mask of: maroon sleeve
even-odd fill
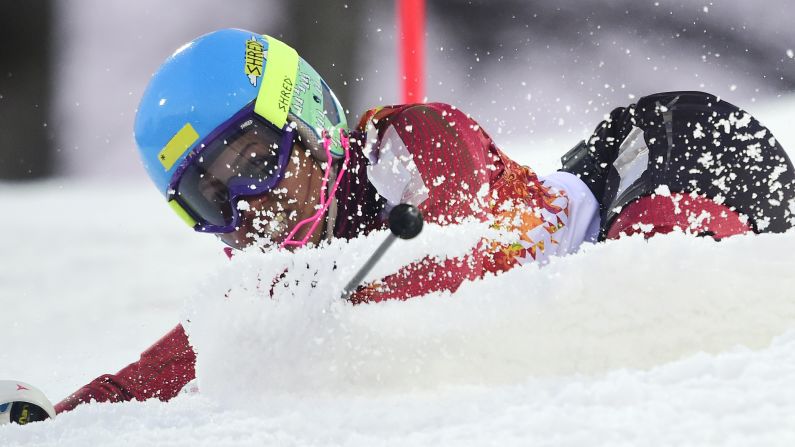
[[[350,299],[355,304],[366,302],[378,302],[394,299],[403,300],[440,291],[455,292],[465,280],[473,280],[481,277],[485,271],[482,266],[484,252],[480,244],[470,254],[461,258],[454,258],[438,259],[429,257],[401,268],[398,272],[387,276],[375,282],[366,284],[358,288]]]
[[[485,205],[491,181],[499,175],[501,163],[492,141],[474,120],[453,106],[441,102],[408,106],[391,116],[390,122],[413,157],[414,162],[429,192],[428,197],[419,207],[427,220],[441,224],[456,223],[462,219],[474,217],[484,221],[489,211]]]
[[[382,137],[389,126],[393,126],[404,145],[410,153],[428,191],[428,198],[419,205],[426,221],[445,225],[457,223],[466,218],[487,219],[491,213],[492,185],[501,175],[504,169],[503,155],[495,146],[492,140],[474,120],[453,106],[438,103],[388,107],[371,111],[359,126],[364,128],[366,120],[374,119]],[[468,256],[455,259],[443,259],[427,258],[404,267],[395,273],[358,289],[350,299],[355,302],[375,302],[390,299],[404,299],[442,290],[455,291],[463,281],[476,279],[484,275],[484,258],[489,256],[481,242]]]
[[[55,406],[56,413],[70,411],[78,405],[91,402],[114,402],[155,398],[166,401],[176,396],[185,385],[195,378],[195,355],[182,325],[178,325],[144,352],[141,355],[139,360],[127,366],[114,375],[102,375],[64,399]]]

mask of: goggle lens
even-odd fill
[[[292,138],[285,138],[285,133],[255,118],[249,118],[241,123],[234,125],[209,143],[186,167],[177,184],[176,189],[177,198],[183,206],[193,213],[201,226],[212,226],[214,232],[232,231],[236,213],[232,208],[237,197],[262,194],[272,189],[281,179],[284,173],[292,143]]]

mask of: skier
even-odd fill
[[[677,230],[717,239],[749,232],[783,232],[795,224],[795,173],[788,157],[771,133],[746,112],[709,94],[697,92],[662,93],[641,98],[636,104],[614,110],[592,135],[563,156],[561,170],[542,178],[507,157],[475,120],[453,106],[439,103],[385,106],[366,111],[353,131],[348,129],[344,109],[319,74],[290,47],[276,39],[241,30],[221,30],[195,39],[172,54],[153,76],[138,108],[134,133],[145,168],[171,208],[196,231],[216,234],[229,248],[292,249],[334,238],[350,239],[385,227],[387,212],[402,202],[417,206],[429,222],[447,226],[472,218],[509,231],[516,238],[508,242],[481,241],[462,259],[422,259],[376,282],[360,286],[349,298],[355,303],[409,298],[440,290],[455,291],[463,282],[577,250],[582,243],[642,232],[648,236]],[[54,406],[58,414],[90,401],[117,401],[174,398],[194,376],[195,354],[180,324],[117,374],[101,376]]]

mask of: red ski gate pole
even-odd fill
[[[398,0],[398,15],[399,49],[401,62],[402,84],[402,103],[409,103],[423,102],[425,97],[424,86],[424,43],[425,21],[425,0]]]

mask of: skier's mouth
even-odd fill
[[[287,237],[291,228],[298,223],[298,211],[287,205],[286,207],[282,200],[272,200],[254,201],[239,201],[238,208],[241,214],[241,228],[237,233],[243,235],[247,248],[253,245],[263,249],[270,248],[281,244]]]
[[[273,212],[269,211],[267,212],[255,212],[255,216],[251,219],[250,230],[245,236],[253,239],[258,242],[269,245],[281,244],[287,236],[289,229],[289,221],[291,220],[286,211],[281,211]]]

